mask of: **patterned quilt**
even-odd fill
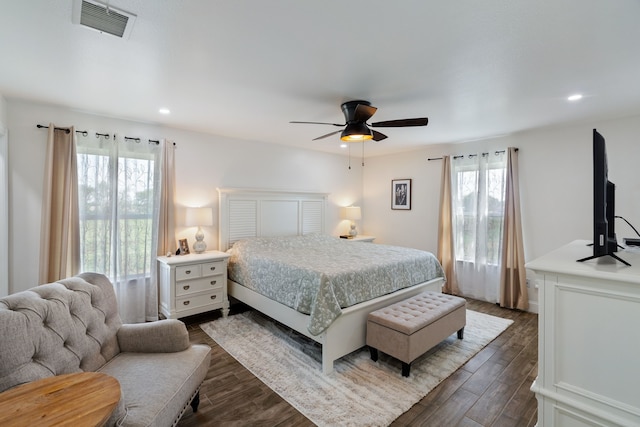
[[[264,238],[254,238],[238,241],[229,251],[229,279],[309,316],[308,330],[313,336],[322,333],[341,313],[341,309],[411,286],[444,276],[443,269],[433,254],[415,249],[385,245],[349,241],[325,235]]]

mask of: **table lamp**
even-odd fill
[[[361,208],[355,206],[345,207],[345,219],[351,220],[351,224],[350,228],[349,235],[354,237],[358,234],[355,221],[361,219]]]
[[[206,249],[207,245],[204,241],[204,233],[201,228],[203,226],[213,226],[213,212],[211,208],[207,207],[200,207],[198,208],[187,208],[186,210],[185,221],[187,226],[197,226],[198,228],[195,236],[196,240],[193,246],[194,251],[197,253],[203,253]]]

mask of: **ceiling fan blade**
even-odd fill
[[[383,140],[387,138],[387,136],[377,131],[373,130],[372,131],[372,135],[373,135],[372,139],[376,142]]]
[[[420,118],[404,119],[385,121],[373,123],[369,126],[376,127],[399,127],[422,126],[426,126],[428,123],[428,118]]]
[[[333,135],[341,132],[341,130],[339,130],[321,136],[313,139],[312,141],[314,141],[322,139]]]
[[[377,110],[377,108],[369,105],[362,104],[358,104],[355,109],[353,120],[357,122],[365,122],[373,116]]]
[[[288,123],[299,124],[312,124],[331,125],[341,127],[345,126],[345,124],[330,123],[322,122],[318,122],[298,121],[291,121]]]

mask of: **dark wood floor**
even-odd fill
[[[537,418],[537,407],[534,395],[529,389],[537,374],[537,314],[502,309],[494,304],[472,300],[467,300],[469,309],[514,320],[514,324],[409,410],[393,422],[391,426],[534,426]],[[177,426],[313,426],[309,420],[259,380],[221,348],[199,328],[199,324],[218,318],[220,314],[216,312],[183,319],[188,326],[191,342],[208,344],[212,349],[212,363],[200,391],[201,401],[198,412],[194,414],[189,408]],[[231,314],[247,308],[241,305],[233,305]]]

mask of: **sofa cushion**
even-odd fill
[[[122,352],[156,352],[160,353],[165,352],[174,352],[186,350],[190,345],[188,332],[184,323],[176,319],[167,319],[158,321],[136,324],[124,324],[120,329],[117,334],[119,346]]]
[[[188,349],[180,352],[168,353],[121,353],[104,365],[99,371],[115,377],[120,383],[122,395],[125,404],[124,413],[116,414],[111,418],[117,425],[136,426],[168,426],[177,421],[176,414],[182,414],[191,400],[194,390],[198,390],[208,371],[211,355],[209,347],[204,345],[193,345]]]

